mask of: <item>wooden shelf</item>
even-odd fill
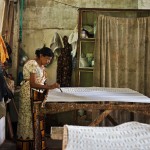
[[[83,26],[87,25],[88,26],[94,27],[95,23],[95,22],[97,19],[97,11],[93,10],[87,10],[86,8],[84,9],[79,9],[78,32],[79,37],[78,38],[78,48],[77,55],[78,59],[77,76],[77,86],[85,87],[89,86],[93,86],[93,74],[94,66],[91,65],[93,65],[94,55],[95,39],[94,34],[94,30],[93,33],[88,33],[88,30],[86,33],[89,38],[83,38],[81,37],[82,33],[82,30]],[[84,58],[86,59],[81,59]],[[83,67],[86,66],[88,67]]]
[[[93,67],[79,67],[79,69],[86,70],[93,70],[95,68]]]
[[[78,40],[85,42],[90,42],[88,41],[95,42],[95,38],[81,38]]]

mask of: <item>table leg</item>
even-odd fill
[[[42,148],[42,141],[40,129],[40,107],[41,103],[34,103],[34,131],[35,145],[35,150],[41,150]]]

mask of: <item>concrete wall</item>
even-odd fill
[[[65,35],[69,36],[75,27],[78,22],[78,8],[109,8],[132,9],[146,9],[150,8],[150,4],[149,0],[120,0],[122,1],[116,0],[55,0],[26,0],[25,7],[23,14],[23,36],[22,47],[24,50],[28,55],[30,59],[34,59],[34,53],[35,49],[36,49],[43,46],[43,44],[46,44],[46,46],[49,46],[51,42],[53,36],[55,32],[58,32],[62,37]],[[13,66],[11,71],[16,80],[17,61],[18,53],[18,44],[19,22],[19,6],[16,7],[15,16],[14,35],[13,58]],[[56,73],[57,61],[54,61],[52,65],[47,69],[50,80],[49,82],[51,83],[56,81]],[[60,117],[58,119],[60,123],[64,118],[70,117],[65,115],[65,117]],[[63,112],[62,115],[63,116]]]
[[[150,1],[146,0],[138,0],[138,9],[150,9]]]
[[[31,0],[27,2],[26,3],[26,4],[23,16],[24,16],[23,21],[23,48],[30,58],[34,58],[34,50],[37,48],[42,47],[44,43],[48,46],[50,45],[52,38],[55,32],[57,32],[62,36],[66,35],[69,36],[76,25],[78,21],[78,8],[85,7],[89,8],[93,7],[98,8],[133,8],[137,9],[138,8],[138,4],[137,0],[125,0],[121,1],[115,0],[83,0],[60,0],[56,2],[57,1],[41,0]],[[48,75],[51,80],[51,82],[55,82],[56,78],[56,72],[57,62],[54,62],[48,69]]]
[[[150,5],[150,2],[146,0],[124,0],[120,1],[116,0],[81,0],[56,0],[58,1],[52,0],[29,0],[25,1],[25,8],[23,14],[23,38],[22,47],[31,59],[34,58],[34,53],[35,49],[41,47],[45,44],[48,46],[50,45],[52,38],[55,32],[58,32],[62,37],[65,35],[69,36],[76,25],[78,21],[78,8],[84,7],[87,8],[105,8],[136,9],[143,9],[147,8],[148,9]],[[11,71],[16,80],[17,76],[16,75],[17,64],[17,60],[16,57],[18,57],[17,49],[18,43],[18,30],[19,26],[18,21],[18,16],[19,10],[18,12],[17,10],[15,19],[14,36],[13,58],[14,60],[13,64],[12,71]],[[55,60],[54,63],[47,69],[49,78],[51,79],[50,82],[55,82],[56,80],[56,71],[57,63]]]

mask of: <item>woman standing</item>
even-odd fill
[[[40,89],[40,91],[48,90],[50,89],[59,88],[59,84],[57,83],[50,85],[45,84],[46,78],[47,78],[45,70],[45,66],[49,64],[52,60],[54,55],[51,49],[47,48],[48,47],[44,47],[41,49],[36,50],[35,55],[36,53],[36,57],[34,60],[30,60],[27,62],[26,63],[23,68],[23,80],[21,83],[20,97],[19,110],[18,124],[17,131],[17,135],[19,139],[28,140],[33,140],[34,137],[33,132],[33,123],[31,105],[31,101],[30,88],[31,88],[35,90]]]

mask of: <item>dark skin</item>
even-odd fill
[[[34,81],[36,81],[36,74],[35,73],[31,73],[30,76],[30,84],[31,88],[42,89],[46,89],[47,90],[51,89],[60,88],[60,85],[57,83],[55,83],[51,85],[46,85],[48,84],[44,85],[38,84]],[[39,58],[38,56],[36,59],[35,59],[41,68],[45,67],[47,65],[52,61],[52,57],[47,56],[43,56],[41,53]]]

